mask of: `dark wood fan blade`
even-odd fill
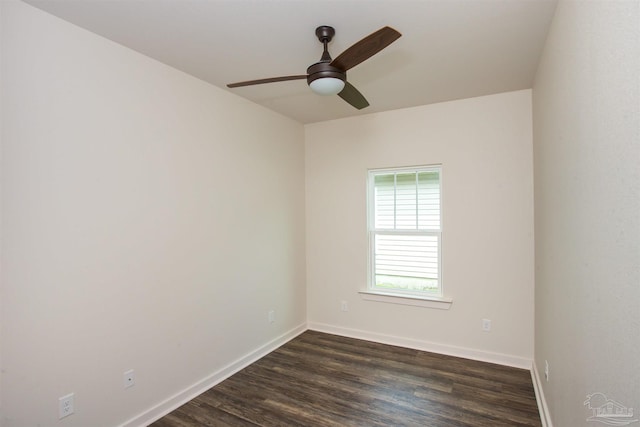
[[[362,94],[352,85],[348,82],[345,82],[345,86],[342,91],[338,94],[341,98],[354,107],[359,110],[369,106],[368,102]]]
[[[268,78],[248,81],[240,82],[230,84],[226,84],[228,88],[232,88],[245,86],[256,85],[260,84],[277,82],[293,80],[306,79],[308,75],[293,75],[291,76],[285,76],[272,78]]]
[[[384,27],[373,33],[351,46],[332,61],[330,65],[346,71],[359,64],[382,50],[399,38],[401,34],[393,28],[388,27]]]

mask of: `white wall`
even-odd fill
[[[592,412],[583,404],[588,394],[599,392],[627,407],[633,408],[637,419],[640,407],[640,57],[640,1],[563,1],[559,4],[537,73],[533,91],[535,180],[536,333],[535,338],[535,368],[542,377],[546,359],[550,366],[550,381],[541,381],[553,424],[558,427],[585,425]]]
[[[123,423],[289,332],[305,326],[304,201],[304,130],[299,124],[19,2],[2,1],[2,335],[2,403],[4,426],[108,426]],[[57,397],[74,391],[76,413],[60,423],[57,417]],[[123,390],[123,371],[136,370],[136,386]],[[267,310],[276,309],[276,323],[267,323]]]
[[[306,126],[307,300],[309,326],[313,328],[521,366],[529,367],[533,356],[533,178],[532,169],[531,91],[526,90],[314,124]],[[443,164],[443,202],[443,284],[446,297],[454,298],[450,311],[361,300],[358,291],[366,288],[367,268],[366,185],[367,169],[374,168],[431,164]],[[481,332],[482,318],[492,319],[492,332]],[[340,300],[348,301],[349,312],[340,312]]]

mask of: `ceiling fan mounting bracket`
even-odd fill
[[[316,29],[315,33],[317,37],[321,43],[326,43],[330,42],[335,34],[335,30],[333,27],[329,26],[320,26]]]

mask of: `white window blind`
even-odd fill
[[[370,258],[371,272],[370,288],[377,291],[404,292],[434,295],[441,295],[440,268],[441,214],[440,167],[425,167],[421,168],[369,171],[369,210]]]

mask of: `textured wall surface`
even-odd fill
[[[554,426],[581,426],[592,413],[584,404],[588,394],[599,392],[637,413],[640,407],[640,231],[640,3],[636,1],[567,1],[559,4],[541,61],[533,90],[535,188],[536,294],[535,359],[537,370],[543,377],[545,359],[550,365],[550,380],[542,380],[544,393]]]
[[[308,315],[310,324],[354,335],[387,340],[402,338],[400,345],[414,344],[419,347],[530,367],[533,354],[533,184],[531,112],[531,92],[526,90],[431,105],[315,124],[306,126],[307,254]],[[366,212],[366,181],[368,168],[442,164],[442,271],[444,296],[454,299],[450,311],[363,300],[357,291],[366,289],[368,245]],[[492,319],[492,332],[482,332],[482,318]],[[349,312],[339,310],[342,299],[349,303]]]
[[[304,205],[304,133],[302,125],[19,2],[2,2],[2,399],[5,426],[52,426],[58,424],[57,397],[75,392],[75,413],[63,421],[68,426],[114,426],[132,418],[305,322]],[[123,390],[123,373],[130,368],[136,371],[136,386]],[[267,312],[274,309],[277,321],[269,325]]]

